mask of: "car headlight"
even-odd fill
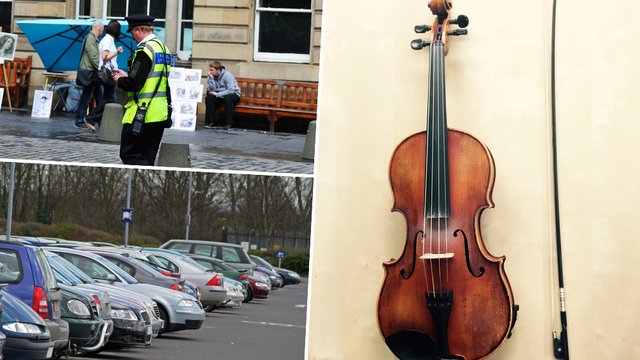
[[[197,303],[194,301],[187,299],[182,299],[177,305],[177,311],[182,312],[194,312],[199,311],[201,310]]]
[[[88,318],[90,317],[90,313],[89,309],[86,304],[79,300],[74,299],[67,301],[67,307],[71,313],[79,317],[84,318]]]
[[[137,316],[132,310],[124,309],[117,308],[117,309],[112,307],[111,312],[111,317],[115,319],[130,320],[136,321],[138,320]]]
[[[293,272],[289,272],[288,275],[295,278],[299,278],[300,277],[298,273]]]
[[[15,322],[10,323],[6,323],[2,325],[2,328],[7,331],[18,333],[27,334],[41,334],[45,333],[40,326],[33,324],[29,323]]]
[[[265,289],[269,289],[270,287],[271,286],[267,284],[262,282],[256,282],[255,286],[261,288]]]

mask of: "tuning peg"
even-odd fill
[[[426,25],[422,24],[424,25],[417,25],[414,27],[414,31],[417,33],[424,33],[431,30],[431,26],[430,25]]]
[[[456,36],[467,35],[468,34],[468,30],[464,29],[455,29],[455,30],[449,32],[446,34],[452,36]]]
[[[414,50],[420,50],[430,45],[430,43],[426,41],[420,39],[416,39],[411,41],[411,48]]]
[[[467,16],[463,15],[459,15],[456,19],[450,20],[449,23],[450,24],[458,25],[461,28],[465,28],[468,26],[469,22],[469,20]]]

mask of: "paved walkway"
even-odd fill
[[[191,166],[195,169],[206,169],[238,172],[277,173],[304,175],[313,175],[313,162],[301,158],[307,135],[284,133],[271,134],[263,131],[239,129],[215,129],[211,130],[198,127],[195,132],[172,130],[166,130],[162,142],[173,143],[190,144]],[[111,143],[98,140],[98,133],[74,128],[74,118],[66,114],[54,114],[50,119],[32,118],[27,111],[16,109],[11,114],[6,107],[0,111],[0,160],[17,160],[63,162],[95,164],[122,165],[118,155],[119,143]]]

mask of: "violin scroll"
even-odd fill
[[[434,15],[441,16],[447,16],[452,6],[452,2],[451,1],[441,0],[433,0],[428,3],[428,6],[431,10]]]

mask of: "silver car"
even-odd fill
[[[255,269],[256,265],[252,263],[246,251],[241,245],[229,243],[200,240],[193,240],[171,239],[159,247],[163,249],[171,250],[185,254],[195,254],[213,257],[220,259],[232,267],[241,270],[245,270],[250,273]]]
[[[205,312],[194,297],[185,293],[148,284],[141,284],[127,273],[106,259],[96,254],[75,249],[57,248],[49,248],[49,250],[63,257],[92,278],[100,282],[123,288],[150,297],[158,304],[161,319],[165,321],[163,331],[175,331],[189,329],[200,329],[205,318]]]
[[[220,273],[211,272],[204,268],[186,255],[151,249],[144,249],[143,252],[150,252],[169,269],[180,273],[181,277],[194,283],[200,287],[202,295],[201,301],[204,308],[209,308],[219,306],[229,301],[228,292],[224,285],[224,275]]]

